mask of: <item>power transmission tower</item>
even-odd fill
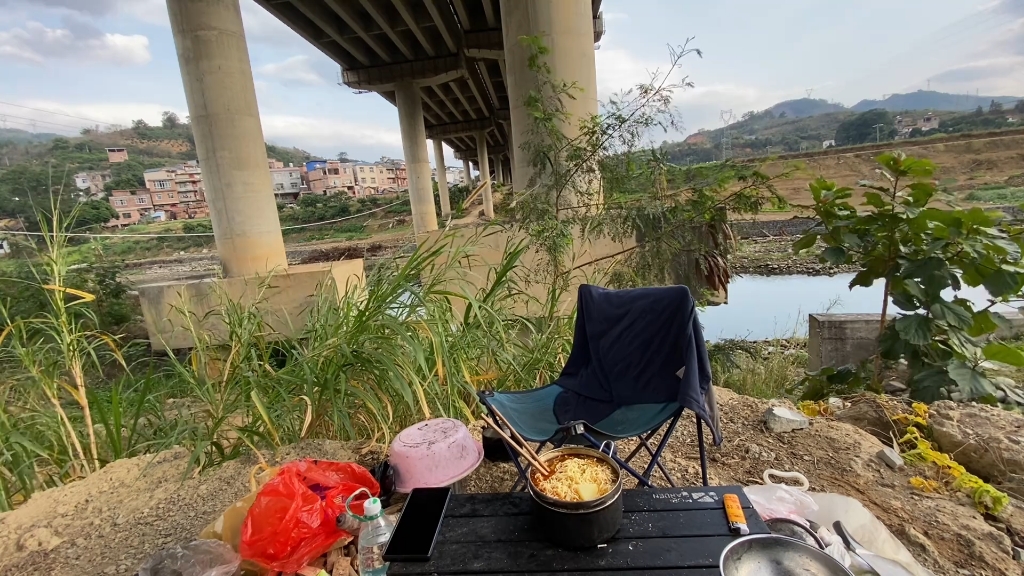
[[[735,117],[733,111],[731,110],[723,110],[719,113],[724,125],[721,144],[722,150],[722,159],[725,160],[732,158],[731,135],[729,127],[734,121]]]
[[[808,88],[810,89],[805,89],[805,90],[807,97],[807,98],[811,98],[811,96],[814,90],[814,88]]]

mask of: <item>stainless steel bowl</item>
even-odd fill
[[[720,568],[722,576],[804,576],[813,574],[819,576],[854,576],[844,566],[823,551],[791,538],[769,534],[749,536],[735,540],[726,547],[720,559]]]

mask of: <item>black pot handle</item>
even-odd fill
[[[819,549],[824,550],[825,546],[824,544],[814,531],[813,531],[807,526],[795,520],[788,518],[774,518],[766,521],[765,522],[770,531],[773,524],[786,524],[798,527],[812,538],[815,544]]]

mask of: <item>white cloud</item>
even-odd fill
[[[283,47],[308,46],[305,40],[252,0],[241,0],[240,5],[244,28],[247,41],[267,44],[272,46]]]
[[[757,89],[752,86],[728,84],[701,85],[699,78],[690,78],[697,86],[687,89],[676,89],[672,99],[686,134],[701,128],[715,128],[720,125],[719,112],[724,109],[733,109],[737,116],[748,110],[759,110],[791,97],[785,94]],[[642,59],[626,49],[602,47],[596,54],[599,96],[604,99],[615,93],[650,81],[653,73],[659,72],[664,75],[670,65],[667,60],[660,62]],[[691,54],[681,61],[682,68],[674,71],[670,82],[680,82],[685,75],[690,58],[697,58]]]
[[[49,28],[38,22],[30,21],[23,26],[0,31],[0,57],[40,66],[50,60],[69,60],[90,64],[111,64],[125,66],[147,64],[151,59],[148,37],[141,35],[126,35],[111,33],[104,33],[85,21],[73,19],[66,19],[64,28]]]
[[[355,123],[343,117],[318,115],[314,116],[303,116],[283,114],[262,114],[261,118],[265,138],[269,142],[300,147],[312,151],[328,152],[345,149],[355,156],[373,157],[374,152],[378,155],[386,153],[393,156],[401,156],[402,144],[400,132],[397,128]]]
[[[353,122],[345,116],[320,114],[308,116],[283,113],[265,112],[260,115],[265,140],[276,144],[299,147],[320,155],[330,155],[340,150],[347,150],[355,157],[375,158],[384,155],[402,157],[402,144],[396,118],[395,125],[381,125]],[[132,120],[141,118],[151,124],[159,124],[162,111],[171,110],[184,119],[188,114],[188,110],[165,104],[149,102],[93,103],[69,103],[38,99],[34,100],[14,100],[15,104],[121,126],[129,126]],[[85,127],[91,126],[92,122],[18,108],[10,108],[7,112],[35,120]],[[40,124],[38,129],[43,130],[47,126]],[[0,113],[6,111],[0,105]]]
[[[47,100],[16,100],[12,103],[38,110],[31,110],[24,108],[12,108],[0,111],[5,111],[34,120],[89,127],[96,123],[113,124],[128,127],[133,119],[142,119],[151,124],[159,124],[162,111],[169,110],[176,113],[183,119],[188,115],[187,110],[157,103],[130,102],[108,103],[84,103],[72,104]],[[50,114],[39,110],[58,113],[63,115]]]
[[[297,84],[309,86],[323,85],[327,82],[312,65],[310,57],[306,55],[297,55],[289,58],[281,62],[271,63],[257,67],[256,72],[261,75],[271,78],[282,84]]]

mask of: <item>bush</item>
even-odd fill
[[[1007,187],[1004,185],[987,185],[982,186],[968,194],[965,199],[972,202],[976,202],[996,204],[1018,204],[1024,202],[1024,187]]]

